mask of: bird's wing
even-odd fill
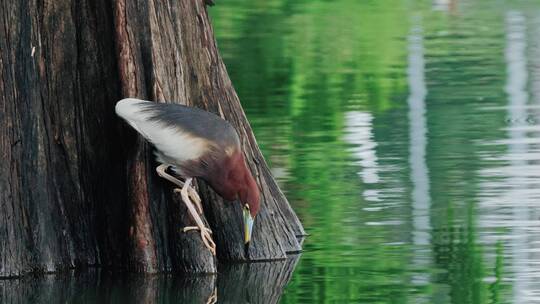
[[[116,113],[125,120],[144,137],[157,147],[159,151],[167,157],[180,161],[197,159],[210,149],[217,149],[226,152],[228,148],[239,147],[238,135],[234,129],[228,122],[213,114],[200,109],[173,104],[156,103],[134,99],[123,99],[116,104]]]

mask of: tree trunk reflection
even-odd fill
[[[120,276],[112,275],[106,271],[93,269],[79,273],[48,275],[37,277],[24,277],[20,279],[8,280],[0,280],[0,303],[82,303],[86,302],[109,303],[198,303],[206,304],[215,303],[278,303],[285,288],[291,277],[300,256],[292,256],[286,260],[262,263],[221,265],[218,275],[195,275],[191,277],[178,277],[170,275],[154,275],[150,276],[138,275]]]

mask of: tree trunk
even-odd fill
[[[301,250],[296,236],[304,234],[303,228],[274,181],[260,152],[218,52],[203,0],[184,0],[156,1],[96,0],[16,1],[0,0],[0,156],[3,162],[0,168],[0,276],[17,276],[34,271],[51,271],[84,266],[104,266],[151,273],[166,271],[191,272],[216,272],[216,262],[204,246],[197,232],[182,233],[181,228],[192,223],[180,198],[173,195],[171,185],[157,177],[151,147],[113,114],[116,101],[124,97],[136,97],[162,102],[171,101],[203,108],[221,115],[235,126],[242,140],[245,155],[261,189],[262,209],[255,223],[252,246],[246,257],[242,240],[241,210],[237,205],[224,203],[214,192],[199,181],[205,212],[218,247],[218,258],[222,260],[263,260],[285,258],[286,253]]]

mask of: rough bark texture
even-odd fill
[[[83,265],[109,264],[116,265],[122,261],[124,237],[123,223],[117,219],[124,219],[126,188],[123,170],[125,164],[121,142],[116,131],[117,121],[112,110],[112,102],[120,96],[117,77],[112,16],[105,1],[17,1],[1,0],[0,5],[0,158],[2,162],[0,169],[0,276],[16,276],[32,271],[51,271]]]
[[[192,223],[180,198],[173,195],[171,185],[157,177],[151,147],[114,115],[114,104],[122,97],[135,97],[159,101],[171,101],[200,107],[219,114],[233,124],[241,136],[246,157],[262,191],[262,210],[255,223],[253,244],[246,257],[242,243],[241,212],[238,206],[226,204],[203,184],[199,183],[208,222],[215,233],[219,260],[260,260],[286,258],[286,253],[301,250],[296,236],[305,234],[301,225],[274,181],[260,152],[217,50],[206,9],[202,0],[133,0],[94,0],[16,1],[0,0],[0,174],[0,276],[17,276],[34,271],[54,271],[72,267],[99,265],[149,273],[164,271],[195,272],[216,272],[216,262],[203,245],[196,232],[182,233],[181,228]]]

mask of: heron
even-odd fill
[[[126,98],[117,102],[115,109],[117,115],[121,117],[143,137],[155,147],[155,155],[159,165],[156,169],[158,175],[178,186],[174,191],[180,193],[190,215],[196,225],[183,228],[183,231],[199,230],[204,245],[215,255],[216,251],[216,245],[211,236],[212,232],[210,228],[206,227],[201,217],[203,210],[200,197],[191,185],[194,178],[203,180],[226,201],[236,201],[242,205],[242,214],[244,226],[244,245],[248,247],[251,239],[254,220],[260,209],[260,193],[256,182],[247,165],[242,151],[238,134],[231,124],[217,115],[198,108],[168,103],[159,103],[132,98]],[[168,173],[169,168],[185,181],[183,181]]]

